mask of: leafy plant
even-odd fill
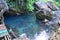
[[[34,0],[26,0],[24,1],[25,3],[26,9],[29,11],[33,11],[34,10],[33,3],[36,1]]]
[[[58,0],[54,0],[54,4],[56,4],[60,9],[60,2]]]
[[[14,8],[18,10],[20,10],[22,8],[21,4],[19,4],[22,0],[6,0],[7,3],[10,8]],[[34,0],[23,0],[23,2],[21,3],[24,3],[24,8],[28,11],[33,11],[34,10],[33,3],[36,1]]]

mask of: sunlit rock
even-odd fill
[[[47,31],[43,31],[37,36],[36,36],[35,40],[48,40],[49,37],[47,33],[45,32]]]
[[[52,33],[49,39],[50,40],[60,40],[60,28],[59,28],[54,31]]]
[[[35,8],[39,10],[43,10],[42,9],[44,10],[51,11],[50,7],[49,9],[46,3],[38,1],[39,2],[35,2]]]
[[[20,40],[30,40],[24,32],[21,36],[20,34]]]

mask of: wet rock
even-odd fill
[[[48,20],[46,19],[42,22],[48,22]]]
[[[40,11],[39,13],[36,14],[36,16],[38,19],[43,20],[47,19],[47,20],[51,20],[53,18],[53,16],[51,12],[45,10],[44,11]],[[45,11],[45,12],[44,12]]]
[[[46,19],[49,20],[53,18],[53,13],[49,7],[48,9],[48,5],[47,7],[46,3],[41,2],[37,2],[35,3],[38,9],[40,9],[35,13],[37,13],[36,16],[37,18],[42,20]]]
[[[18,15],[16,13],[18,12],[14,11],[14,8],[13,10],[11,9],[10,9],[4,13],[4,16],[9,16]]]

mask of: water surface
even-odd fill
[[[26,33],[26,34],[28,37],[31,37],[31,39],[35,39],[35,40],[38,40],[37,37],[39,38],[39,37],[42,37],[41,35],[43,35],[43,38],[42,39],[46,37],[48,39],[49,36],[50,36],[50,34],[53,29],[50,26],[47,26],[47,25],[43,24],[39,20],[36,19],[36,17],[34,13],[28,14],[27,15],[20,15],[18,16],[17,14],[16,16],[5,16],[5,23],[6,25],[9,25],[10,28],[14,28],[17,35],[21,35],[21,34]],[[38,39],[41,40],[41,39]],[[40,36],[39,35],[40,35]],[[44,36],[45,35],[45,36]],[[44,39],[45,40],[45,39]]]

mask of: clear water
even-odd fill
[[[31,39],[34,39],[34,40],[41,40],[41,39],[37,39],[39,38],[42,37],[41,35],[43,35],[43,37],[42,40],[44,39],[45,40],[45,39],[48,39],[48,38],[51,32],[53,29],[50,26],[45,25],[41,23],[41,24],[39,20],[36,19],[36,17],[34,13],[26,14],[26,15],[20,15],[18,16],[17,14],[16,16],[5,16],[5,23],[6,25],[9,25],[10,28],[13,28],[15,31],[17,35],[21,35],[21,34],[25,33],[28,37],[31,37]],[[45,35],[45,36],[44,35]],[[46,38],[45,37],[46,37]],[[45,39],[44,39],[45,38]]]

